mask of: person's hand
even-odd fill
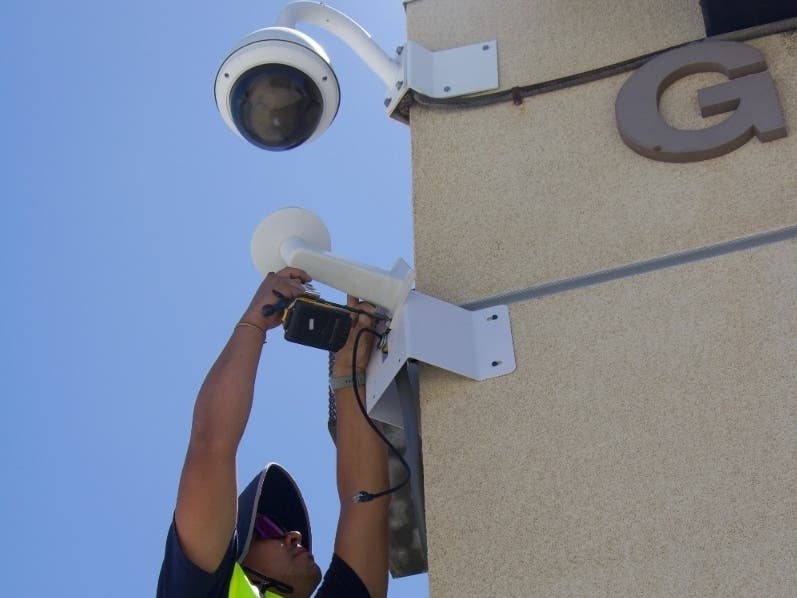
[[[376,313],[376,307],[369,303],[358,300],[354,297],[348,295],[347,305],[352,308],[366,313],[353,313],[351,317],[352,321],[352,326],[346,343],[335,355],[333,370],[333,376],[339,376],[352,375],[352,363],[355,358],[353,354],[354,344],[359,332],[365,328],[375,328],[375,320],[372,316]],[[374,334],[366,332],[361,335],[357,348],[356,363],[358,371],[364,371],[368,363],[375,338]]]
[[[276,273],[270,272],[262,282],[256,292],[249,306],[240,321],[253,324],[266,330],[271,329],[281,324],[283,310],[279,309],[269,316],[264,316],[262,310],[265,305],[275,305],[282,300],[289,302],[293,299],[305,293],[305,288],[303,284],[311,281],[310,276],[304,271],[298,268],[286,267]]]

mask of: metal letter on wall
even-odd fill
[[[665,53],[646,63],[625,82],[616,99],[615,108],[617,124],[621,137],[630,148],[642,155],[655,160],[673,162],[692,162],[716,157],[735,150],[755,135],[762,143],[786,136],[786,128],[772,78],[766,70],[766,63],[762,54],[756,49],[741,42],[721,41],[707,41],[688,45]],[[723,72],[731,81],[699,90],[698,97],[701,113],[704,117],[731,111],[736,111],[721,123],[699,130],[684,130],[671,127],[659,113],[659,101],[664,91],[678,79],[700,72]]]

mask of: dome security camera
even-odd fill
[[[324,49],[311,38],[297,30],[286,27],[270,27],[256,31],[243,39],[222,64],[216,76],[215,87],[216,104],[224,120],[233,131],[254,145],[267,150],[280,151],[294,148],[321,135],[333,120],[339,108],[340,96],[339,84]]]
[[[340,95],[339,85],[327,55],[318,43],[295,28],[297,22],[306,22],[325,29],[346,43],[386,85],[385,107],[388,115],[404,123],[408,122],[407,114],[398,109],[408,93],[414,91],[432,98],[452,98],[498,88],[497,44],[495,40],[433,52],[410,40],[397,48],[395,57],[389,56],[356,21],[322,2],[298,0],[289,3],[279,13],[276,26],[258,30],[243,39],[221,65],[215,80],[215,96],[218,109],[228,126],[237,134],[260,148],[275,151],[292,149],[321,135],[333,120],[339,107]]]

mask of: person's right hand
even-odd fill
[[[271,329],[281,324],[282,316],[282,310],[277,310],[270,316],[264,316],[262,310],[265,305],[275,305],[284,298],[288,302],[305,293],[304,283],[310,282],[311,278],[305,271],[297,268],[287,267],[276,273],[270,272],[260,285],[244,314],[240,321],[253,324],[266,330]]]
[[[363,328],[373,328],[377,309],[373,304],[359,300],[349,294],[346,304],[351,308],[363,313],[354,312],[351,317],[352,321],[350,332],[345,345],[335,354],[332,375],[337,377],[352,374],[352,364],[356,363],[358,371],[365,371],[371,355],[371,351],[375,338],[373,334],[367,333],[361,337],[357,347],[357,356],[354,355],[354,345],[358,335]]]

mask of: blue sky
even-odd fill
[[[327,49],[342,86],[342,106],[330,129],[312,144],[284,153],[265,153],[229,132],[216,110],[212,92],[217,67],[240,38],[253,30],[271,25],[283,2],[65,2],[11,0],[0,7],[0,58],[4,78],[0,100],[3,115],[2,292],[0,299],[3,344],[0,411],[2,566],[6,596],[24,595],[34,586],[67,598],[111,592],[119,598],[153,595],[189,430],[191,410],[199,385],[260,281],[249,255],[250,236],[261,219],[278,208],[295,205],[315,211],[330,228],[334,254],[388,269],[398,256],[413,264],[409,129],[384,115],[382,82],[343,44],[318,28],[299,25]],[[323,564],[329,560],[337,515],[333,445],[326,431],[326,354],[288,342],[272,332],[261,362],[254,411],[239,453],[239,484],[270,460],[287,466],[303,488],[313,522],[316,559]],[[390,54],[407,37],[401,1],[341,0],[330,4],[357,19]],[[391,581],[390,597],[426,596],[426,575]],[[343,300],[342,294],[321,286],[325,298]]]

